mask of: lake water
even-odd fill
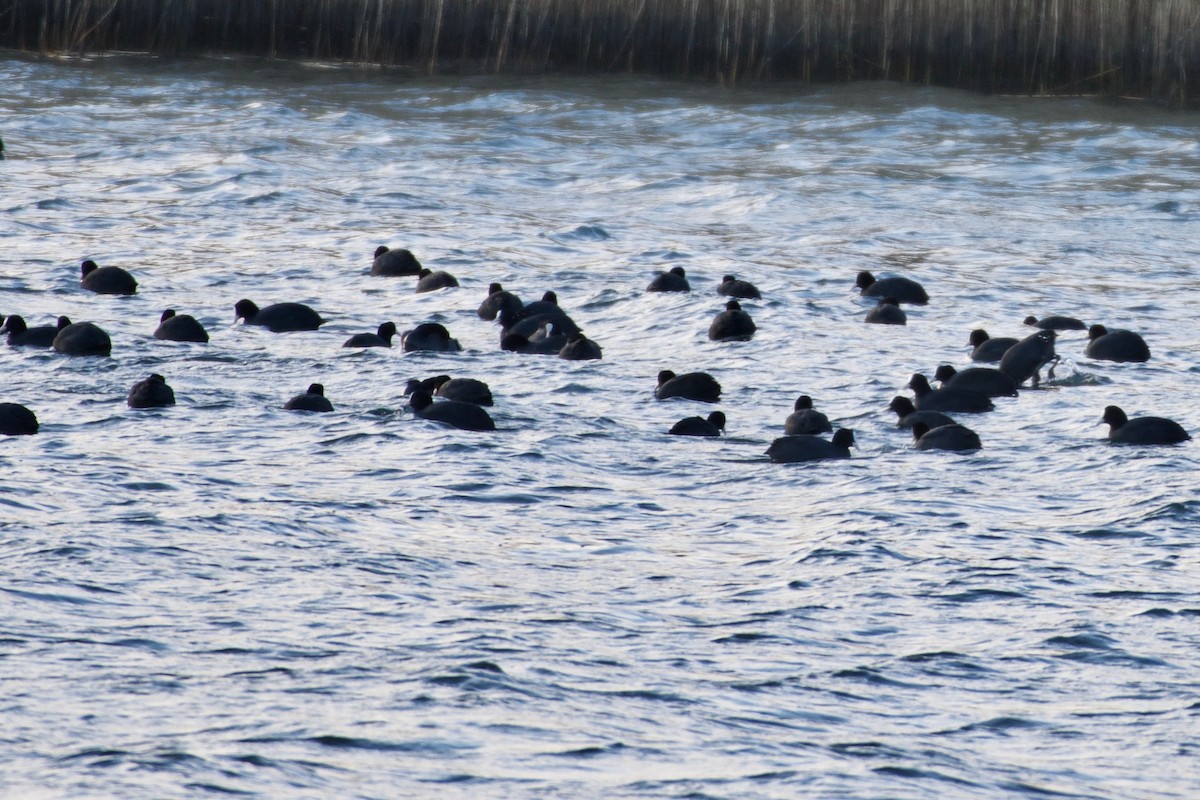
[[[306,65],[117,58],[59,63],[1,59],[0,311],[43,325],[61,314],[98,323],[113,337],[112,358],[69,358],[50,351],[4,348],[1,398],[36,410],[40,434],[0,440],[1,793],[4,797],[521,798],[1194,798],[1200,790],[1200,509],[1197,446],[1117,447],[1105,441],[1104,406],[1170,417],[1199,432],[1200,148],[1195,117],[1085,99],[1004,98],[886,84],[736,89],[633,78],[434,78]],[[985,445],[977,454],[917,452],[886,407],[914,372],[967,363],[969,330],[1024,337],[1024,316],[1057,313],[1142,332],[1154,355],[1145,365],[1090,361],[1081,331],[1062,335],[1055,379],[964,420]],[[476,309],[493,280],[531,301],[548,289],[605,353],[596,363],[508,353]],[[444,373],[488,381],[498,432],[468,434],[413,417],[402,394],[406,379]],[[763,455],[800,393],[858,436],[850,461],[778,465]],[[658,370],[708,370],[722,383],[728,435],[716,441],[667,436],[671,423],[713,407],[652,397]],[[868,325],[853,281],[859,269],[920,279],[933,298],[901,328]],[[343,339],[385,322],[443,322],[466,349],[455,355],[341,349]],[[706,335],[725,272],[756,282],[765,299],[744,302],[759,327],[749,343],[712,343]],[[310,303],[330,321],[318,332],[279,334],[232,323],[239,298]],[[409,248],[429,267],[455,273],[462,287],[417,296],[413,280],[366,274],[379,244]],[[78,287],[82,259],[129,268],[141,285],[135,297],[94,296]],[[164,308],[196,315],[212,333],[209,345],[162,342],[151,337]],[[179,401],[168,410],[129,410],[127,389],[153,371],[165,375]],[[320,415],[283,411],[284,400],[321,381],[336,412]],[[655,272],[685,266],[690,294],[645,294]]]

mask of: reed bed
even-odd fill
[[[1196,0],[0,0],[0,46],[40,52],[143,51],[165,55],[230,54],[365,63],[433,71],[621,71],[706,79],[728,84],[778,80],[828,81],[893,80],[1018,93],[1090,93],[1147,98],[1195,108],[1200,90],[1188,77],[1200,71],[1200,3]]]

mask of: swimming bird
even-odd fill
[[[907,325],[907,313],[901,308],[897,299],[889,296],[879,300],[877,305],[869,311],[865,317],[865,322],[874,324]]]
[[[597,360],[602,358],[602,349],[597,343],[589,339],[582,333],[576,333],[569,337],[567,342],[560,350],[558,354],[561,358],[569,360]]]
[[[752,283],[737,278],[733,275],[727,273],[723,278],[717,289],[718,294],[743,299],[761,299],[761,293]]]
[[[829,441],[814,435],[798,435],[786,436],[775,439],[767,450],[767,454],[774,463],[791,463],[818,460],[850,458],[849,448],[855,444],[853,430],[843,428],[838,430]]]
[[[1010,377],[1019,388],[1026,380],[1030,380],[1035,389],[1040,381],[1040,369],[1047,364],[1052,365],[1048,373],[1048,377],[1053,377],[1053,366],[1059,359],[1055,351],[1056,332],[1051,329],[1042,329],[1018,342],[1007,350],[999,362],[999,369]]]
[[[103,329],[91,322],[80,322],[70,324],[59,330],[51,344],[56,351],[69,355],[84,356],[108,356],[111,352],[111,339]]]
[[[973,348],[970,354],[970,358],[975,361],[986,362],[998,362],[1009,348],[1018,343],[1019,339],[1008,337],[991,338],[984,329],[976,329],[971,331],[969,338],[969,345]]]
[[[239,319],[243,319],[247,325],[262,326],[273,332],[306,331],[317,330],[325,321],[315,310],[304,304],[293,302],[286,302],[269,305],[261,309],[249,299],[241,299],[235,305],[235,322]]]
[[[0,404],[0,435],[32,435],[38,432],[39,424],[35,413],[25,406],[17,403],[5,402]]]
[[[451,337],[447,329],[441,323],[420,323],[413,329],[404,333],[401,337],[401,344],[404,352],[423,351],[446,352],[458,352],[462,350],[460,343],[455,339]]]
[[[375,251],[370,274],[376,276],[403,276],[418,275],[423,266],[408,249],[390,249],[386,246],[379,246]]]
[[[581,332],[580,328],[559,305],[556,293],[552,291],[546,291],[541,300],[522,305],[518,299],[515,304],[510,301],[503,302],[496,318],[501,326],[501,341],[506,336],[513,333],[520,334],[530,339],[561,334],[565,337]],[[548,327],[547,333],[539,334],[539,328]]]
[[[714,403],[719,401],[721,390],[720,384],[708,373],[700,372],[693,372],[677,375],[668,369],[659,372],[657,380],[658,384],[655,393],[656,398],[661,400],[673,397],[677,397],[704,402]]]
[[[495,423],[485,409],[476,404],[449,399],[435,402],[427,391],[419,389],[410,394],[409,405],[417,416],[429,420],[443,423],[459,429],[471,431],[495,431]]]
[[[832,426],[827,416],[815,409],[811,397],[807,395],[800,395],[795,402],[793,412],[785,419],[784,430],[785,435],[812,434],[832,431]]]
[[[7,343],[11,346],[51,347],[56,334],[72,322],[65,316],[60,316],[55,325],[36,326],[31,328],[27,327],[25,320],[19,315],[8,315],[0,332],[8,332]]]
[[[898,417],[897,426],[902,428],[911,427],[918,423],[924,424],[931,429],[944,425],[956,424],[952,418],[940,411],[928,410],[917,410],[911,399],[904,396],[895,396],[889,405],[889,409],[895,411]]]
[[[355,334],[344,342],[343,347],[350,348],[360,348],[379,347],[388,348],[392,346],[391,340],[397,333],[395,322],[387,321],[379,325],[376,333],[367,332]]]
[[[156,339],[185,342],[204,343],[209,342],[209,335],[203,325],[191,315],[183,314],[177,314],[174,309],[166,309],[160,317],[160,322],[153,335]]]
[[[967,389],[949,388],[933,389],[924,375],[916,372],[911,378],[908,387],[912,389],[916,397],[914,406],[920,410],[931,410],[935,411],[973,413],[990,411],[994,409],[994,405],[989,397],[983,393]]]
[[[435,395],[448,399],[473,403],[477,405],[488,406],[493,406],[493,396],[489,386],[485,382],[471,378],[452,378],[447,375],[441,375],[419,382],[418,386],[414,386],[415,380],[409,380],[409,387],[405,393],[410,394],[418,388]]]
[[[439,289],[458,287],[459,283],[455,277],[446,271],[433,271],[423,268],[418,274],[418,279],[415,290],[416,293],[425,293],[435,291]]]
[[[916,422],[912,427],[915,448],[919,450],[937,450],[960,451],[977,450],[983,448],[978,434],[969,428],[958,424],[947,424],[932,428],[922,422]]]
[[[173,390],[166,382],[164,377],[160,374],[154,373],[147,378],[134,384],[128,393],[127,404],[132,408],[147,408],[173,406],[176,402]]]
[[[1162,445],[1179,443],[1192,438],[1177,422],[1166,418],[1152,416],[1129,419],[1121,408],[1111,404],[1105,408],[1102,421],[1110,425],[1109,440],[1114,443],[1148,445]]]
[[[888,277],[877,280],[871,272],[863,270],[859,272],[856,279],[856,285],[860,290],[861,296],[881,298],[891,297],[902,303],[913,305],[924,305],[928,303],[929,299],[927,292],[917,281],[904,277],[898,276]]]
[[[564,334],[544,335],[533,339],[520,333],[508,333],[503,336],[500,345],[501,350],[518,353],[540,355],[559,355],[567,343],[568,337]]]
[[[1040,319],[1030,314],[1023,320],[1024,324],[1044,330],[1062,331],[1067,330],[1087,330],[1087,325],[1079,319],[1060,315],[1050,315]]]
[[[958,388],[972,390],[993,398],[998,397],[1018,397],[1018,389],[1012,378],[1007,374],[997,369],[984,367],[973,367],[958,371],[950,364],[942,364],[935,370],[935,379],[941,382],[943,388]]]
[[[729,300],[726,304],[725,310],[716,315],[710,325],[708,332],[708,339],[715,341],[747,341],[752,338],[756,330],[756,326],[749,313],[743,310],[737,300]]]
[[[676,266],[665,272],[658,273],[646,288],[646,292],[690,292],[690,287],[684,267]]]
[[[122,268],[113,266],[99,267],[95,261],[89,259],[81,263],[81,288],[100,294],[119,295],[131,295],[136,293],[138,283],[131,274]]]
[[[516,295],[503,289],[502,285],[496,281],[489,285],[488,295],[480,305],[477,311],[478,316],[482,319],[489,321],[495,320],[503,305],[507,304],[515,310],[520,310],[524,304]]]
[[[721,411],[714,411],[708,415],[707,419],[697,416],[687,417],[674,424],[668,433],[674,435],[709,437],[719,437],[726,426],[726,417]]]
[[[1132,331],[1121,329],[1110,330],[1099,324],[1094,324],[1089,329],[1089,341],[1084,352],[1089,358],[1119,362],[1144,362],[1150,359],[1150,351],[1148,346],[1140,335]]]
[[[314,412],[332,412],[334,409],[331,403],[325,396],[325,387],[319,383],[312,383],[304,393],[294,396],[284,404],[284,410],[298,410]]]

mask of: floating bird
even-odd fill
[[[370,274],[377,276],[413,276],[418,275],[422,268],[421,264],[408,249],[390,249],[386,246],[380,246],[375,251]]]
[[[56,351],[69,355],[82,356],[108,356],[111,352],[111,339],[103,329],[91,322],[80,322],[70,324],[59,330],[51,344]]]
[[[273,332],[307,331],[316,330],[326,321],[314,309],[301,303],[287,302],[272,304],[261,309],[249,299],[241,299],[235,305],[235,322],[240,318],[248,325],[262,326]]]
[[[674,435],[709,437],[719,437],[726,426],[726,417],[721,411],[714,411],[708,415],[707,419],[697,416],[687,417],[674,424],[668,433]]]
[[[393,345],[391,341],[398,331],[394,322],[388,321],[379,325],[376,333],[367,332],[355,334],[344,342],[343,347],[350,348],[363,348],[378,347],[389,348]]]
[[[877,279],[870,271],[859,271],[856,280],[856,285],[860,290],[861,296],[866,297],[884,298],[889,297],[895,298],[898,302],[913,305],[924,305],[928,303],[929,297],[921,284],[909,278],[896,276]]]
[[[665,272],[660,272],[655,276],[647,287],[646,292],[689,292],[690,288],[684,268],[677,266]]]
[[[966,389],[978,392],[990,397],[1018,397],[1018,388],[1011,377],[998,369],[982,367],[975,367],[957,371],[952,365],[944,364],[939,366],[935,372],[935,379],[941,382],[943,388]]]
[[[166,309],[160,317],[160,322],[153,335],[156,339],[185,342],[204,343],[209,342],[209,335],[201,323],[192,316],[185,314],[177,314],[174,309]]]
[[[924,375],[916,372],[911,378],[908,387],[912,389],[916,397],[914,406],[919,410],[929,410],[947,412],[977,413],[994,410],[994,405],[989,397],[981,392],[965,389],[949,388],[933,389]]]
[[[1063,331],[1068,330],[1087,330],[1087,325],[1082,321],[1076,318],[1059,315],[1051,315],[1040,319],[1030,314],[1023,321],[1025,325],[1033,326],[1043,330]]]
[[[979,436],[970,428],[957,424],[947,424],[931,428],[923,422],[917,422],[912,425],[914,440],[914,447],[919,450],[935,450],[962,451],[977,450],[983,448]]]
[[[482,381],[470,378],[452,378],[447,375],[440,375],[421,381],[410,379],[404,393],[409,396],[413,391],[421,390],[448,399],[472,403],[483,406],[493,406],[493,395],[488,385]]]
[[[1121,408],[1111,405],[1105,408],[1102,420],[1110,425],[1109,440],[1114,443],[1148,445],[1162,445],[1179,443],[1192,438],[1177,422],[1166,418],[1152,416],[1129,419]]]
[[[1089,340],[1084,353],[1093,359],[1117,362],[1144,362],[1150,359],[1150,351],[1148,346],[1140,335],[1132,331],[1121,329],[1110,330],[1098,323],[1088,328]]]
[[[134,384],[127,395],[127,405],[132,408],[148,408],[174,406],[176,402],[173,390],[166,382],[164,377],[160,374],[155,373],[145,379]]]
[[[807,395],[800,395],[795,402],[793,412],[785,419],[784,430],[785,435],[812,434],[832,431],[832,426],[827,416],[815,409],[811,397]]]
[[[602,358],[602,349],[595,341],[589,339],[582,333],[576,333],[569,337],[568,341],[560,350],[558,354],[561,358],[569,360],[597,360]]]
[[[717,289],[718,294],[743,299],[761,299],[761,294],[757,287],[747,281],[739,279],[732,275],[727,274],[723,278]]]
[[[454,400],[445,400],[434,402],[430,394],[419,388],[410,395],[409,405],[417,416],[429,420],[443,423],[459,429],[473,431],[495,431],[495,423],[485,409],[476,404]]]
[[[477,313],[480,318],[489,321],[495,320],[503,305],[507,303],[516,310],[521,309],[523,305],[519,298],[514,294],[503,289],[500,283],[494,282],[489,285],[488,295],[479,307]]]
[[[775,439],[767,450],[767,454],[774,463],[791,463],[818,460],[850,458],[849,448],[855,443],[853,431],[849,429],[839,429],[829,441],[814,435],[798,435],[786,436]]]
[[[1019,339],[1008,337],[991,338],[984,329],[975,329],[970,333],[969,345],[973,348],[969,357],[974,361],[987,362],[998,362],[1009,348],[1018,343]]]
[[[749,313],[743,310],[737,300],[731,300],[726,303],[725,310],[716,315],[709,327],[708,338],[714,341],[747,341],[752,338],[756,330],[756,326]]]
[[[130,273],[119,267],[109,266],[101,267],[94,261],[89,259],[81,263],[81,288],[100,294],[119,295],[131,295],[136,293],[138,283]]]
[[[294,396],[285,403],[284,410],[297,410],[313,412],[332,412],[334,409],[331,403],[325,396],[325,387],[319,383],[312,383],[304,393]]]
[[[874,324],[907,325],[907,313],[901,308],[897,299],[890,296],[879,300],[876,306],[868,312],[865,318],[865,322]]]
[[[923,423],[930,429],[945,425],[957,424],[952,418],[940,411],[926,410],[917,410],[911,399],[903,396],[895,396],[889,405],[889,409],[895,411],[898,417],[897,426],[902,428],[911,427],[918,423]]]
[[[31,435],[38,433],[39,425],[36,415],[26,406],[15,403],[5,402],[0,404],[0,435]]]
[[[9,315],[0,330],[8,333],[7,342],[10,346],[52,347],[54,339],[61,330],[72,323],[66,316],[60,316],[55,325],[36,326],[31,328],[27,327],[25,320],[20,315]]]
[[[719,401],[721,390],[720,384],[708,373],[700,372],[694,372],[677,375],[668,369],[659,372],[657,379],[658,383],[655,393],[656,398],[661,400],[673,397],[677,397],[704,402],[714,403]]]

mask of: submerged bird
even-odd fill
[[[38,433],[39,425],[36,414],[24,405],[4,401],[0,406],[0,435],[31,435]]]
[[[485,409],[473,403],[447,399],[435,403],[430,394],[422,389],[418,389],[410,394],[409,405],[417,416],[429,420],[443,423],[459,429],[473,431],[495,431],[495,423]]]
[[[109,266],[101,267],[94,261],[89,259],[81,263],[81,288],[100,294],[121,295],[131,295],[136,293],[138,283],[130,273],[119,267]]]
[[[838,430],[829,441],[814,435],[794,435],[781,437],[774,440],[767,450],[767,454],[774,463],[791,463],[818,460],[850,458],[849,448],[855,443],[853,431],[844,428]]]
[[[956,424],[952,418],[940,411],[928,410],[917,410],[911,399],[904,396],[895,396],[889,405],[889,409],[895,412],[898,417],[897,426],[903,428],[912,427],[919,422],[931,429],[944,425]]]
[[[711,437],[719,437],[726,426],[726,417],[721,411],[714,411],[708,415],[707,419],[697,416],[687,417],[674,424],[668,433],[672,435]]]
[[[1063,331],[1068,330],[1087,330],[1087,325],[1079,319],[1060,315],[1050,315],[1040,319],[1030,314],[1023,320],[1024,324],[1036,327],[1043,330]]]
[[[981,449],[982,445],[979,436],[971,429],[958,424],[947,424],[931,428],[923,422],[916,422],[912,427],[914,439],[914,447],[919,450],[935,450],[964,451]]]
[[[647,287],[646,292],[689,292],[690,288],[684,268],[677,266],[665,272],[660,272],[655,276]]]
[[[874,324],[907,325],[907,313],[901,308],[897,299],[889,296],[881,299],[875,307],[869,311],[865,317],[865,322]]]
[[[1040,381],[1040,371],[1043,366],[1056,364],[1059,359],[1055,351],[1056,332],[1051,329],[1043,329],[1021,340],[1006,351],[999,363],[999,369],[1010,377],[1019,388],[1026,380],[1030,380],[1035,389]],[[1052,365],[1047,377],[1054,377]]]
[[[1149,347],[1140,335],[1132,331],[1121,329],[1110,330],[1098,323],[1089,328],[1089,341],[1084,352],[1087,356],[1094,359],[1118,362],[1144,362],[1150,359]]]
[[[386,246],[379,246],[375,251],[370,274],[377,276],[403,276],[418,275],[422,268],[421,264],[408,249],[390,249]]]
[[[700,372],[694,372],[677,375],[668,369],[659,372],[657,379],[658,384],[655,393],[655,397],[660,400],[677,397],[704,402],[714,403],[719,401],[721,390],[720,384],[708,373]]]
[[[725,310],[716,315],[709,327],[708,338],[714,341],[748,341],[756,331],[756,326],[749,313],[743,310],[737,300],[731,300],[726,303]]]
[[[974,361],[987,362],[998,362],[1009,348],[1018,343],[1018,339],[1009,337],[991,338],[984,329],[976,329],[970,332],[969,345],[973,348],[969,357]]]
[[[53,348],[57,351],[68,355],[83,356],[108,356],[111,352],[111,339],[103,329],[91,322],[81,322],[70,324],[58,331],[52,343]]]
[[[1109,440],[1114,443],[1149,445],[1162,445],[1180,443],[1192,438],[1176,421],[1165,418],[1152,416],[1129,419],[1121,408],[1111,404],[1105,408],[1102,421],[1110,425]]]
[[[127,405],[132,408],[148,408],[174,406],[176,402],[173,390],[166,382],[164,377],[160,374],[154,373],[147,378],[134,384],[127,395]]]
[[[66,316],[60,316],[55,325],[36,326],[31,328],[27,327],[25,320],[20,315],[9,315],[0,329],[0,333],[8,332],[7,342],[9,346],[51,347],[59,331],[72,323]]]
[[[966,389],[982,393],[990,397],[1018,397],[1018,388],[1011,377],[998,369],[982,367],[971,367],[958,372],[952,365],[942,364],[935,370],[935,379],[942,383],[943,388]]]
[[[201,323],[192,316],[185,314],[177,314],[174,309],[167,309],[161,315],[159,324],[153,334],[156,339],[185,342],[204,343],[209,342],[209,335]]]
[[[235,305],[235,322],[241,318],[247,325],[262,326],[273,332],[307,331],[316,330],[326,321],[315,310],[304,304],[293,302],[276,303],[260,309],[255,303],[247,299],[241,299]]]
[[[433,271],[422,268],[418,274],[418,279],[415,290],[416,293],[425,293],[435,291],[439,289],[458,287],[459,283],[455,277],[446,271]]]
[[[800,395],[795,402],[793,412],[785,419],[784,430],[785,435],[812,434],[832,431],[832,426],[826,415],[818,411],[814,407],[812,399],[807,395]]]
[[[728,274],[723,276],[722,282],[718,285],[717,292],[721,295],[744,299],[761,299],[761,293],[752,283],[736,278],[734,275]]]
[[[294,396],[285,403],[284,410],[298,410],[314,412],[330,412],[334,410],[332,404],[325,396],[325,387],[319,383],[312,383],[304,393]]]
[[[375,333],[364,332],[356,334],[347,339],[342,346],[346,348],[363,348],[378,347],[389,348],[393,345],[391,341],[398,331],[394,322],[387,321],[379,325]]]
[[[856,285],[863,297],[885,298],[890,297],[895,298],[898,302],[913,305],[926,305],[929,300],[928,294],[920,284],[914,280],[904,277],[896,276],[877,279],[870,271],[859,271],[856,280]]]
[[[421,323],[415,328],[404,333],[401,338],[402,349],[406,352],[421,351],[448,352],[460,352],[462,348],[458,341],[450,336],[449,331],[439,323]]]
[[[988,396],[980,392],[967,389],[951,388],[932,389],[925,375],[915,372],[907,387],[912,389],[916,397],[914,406],[920,410],[972,413],[984,412],[994,410],[994,405]]]

